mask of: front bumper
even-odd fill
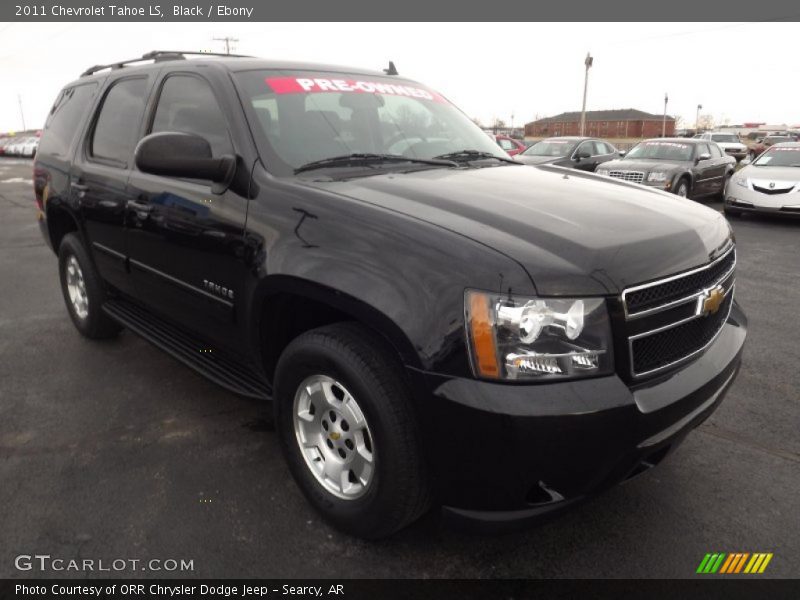
[[[618,375],[552,384],[502,384],[436,375],[410,370],[424,418],[427,451],[439,500],[448,516],[497,529],[521,524],[561,510],[654,466],[682,441],[686,434],[708,417],[719,404],[737,375],[748,321],[736,303],[728,320],[714,343],[696,360],[676,371],[630,387]]]
[[[765,194],[729,181],[725,191],[725,207],[738,211],[788,216],[800,217],[800,192],[794,191],[776,194]]]

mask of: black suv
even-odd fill
[[[518,523],[567,506],[655,465],[718,406],[738,371],[747,322],[733,298],[736,253],[729,223],[715,211],[663,192],[555,166],[526,167],[514,161],[439,93],[393,74],[236,57],[187,59],[183,54],[155,52],[134,61],[95,67],[63,89],[49,114],[33,172],[42,233],[58,256],[61,283],[69,314],[79,332],[90,338],[110,338],[126,327],[235,393],[272,401],[277,429],[292,474],[311,503],[334,525],[354,535],[375,538],[395,532],[435,505],[469,523]]]

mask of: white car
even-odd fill
[[[695,138],[707,139],[716,142],[719,147],[727,154],[734,157],[739,161],[746,157],[748,153],[748,147],[742,143],[737,134],[725,132],[706,132],[701,134],[695,135]]]
[[[23,157],[28,157],[33,158],[35,155],[38,148],[39,142],[39,137],[29,137],[18,144],[19,155]]]
[[[764,152],[752,163],[748,164],[729,179],[725,190],[724,211],[727,216],[735,217],[747,212],[753,212],[800,217],[800,142],[787,142],[773,145]]]

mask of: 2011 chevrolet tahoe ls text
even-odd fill
[[[560,167],[522,165],[513,160],[441,94],[395,74],[304,64],[155,52],[135,61],[95,67],[62,90],[48,117],[34,168],[34,186],[42,233],[58,257],[61,284],[69,315],[83,336],[108,339],[127,327],[231,391],[273,401],[276,426],[291,472],[309,501],[335,526],[358,537],[376,538],[396,532],[435,505],[465,522],[506,528],[560,510],[655,465],[717,407],[737,374],[747,321],[734,299],[735,247],[729,224],[719,213],[675,195]]]

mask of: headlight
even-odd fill
[[[734,177],[733,180],[737,185],[747,188],[748,186],[747,179],[743,177]]]
[[[599,175],[608,176],[609,174],[609,169],[602,168],[598,168],[595,172]]]
[[[664,182],[666,179],[666,172],[653,171],[648,174],[647,181],[650,182]]]
[[[492,379],[533,380],[594,376],[611,373],[613,369],[610,324],[605,302],[602,298],[585,298],[575,299],[514,297],[469,290],[465,293],[465,310],[468,343],[474,374],[479,377]]]

